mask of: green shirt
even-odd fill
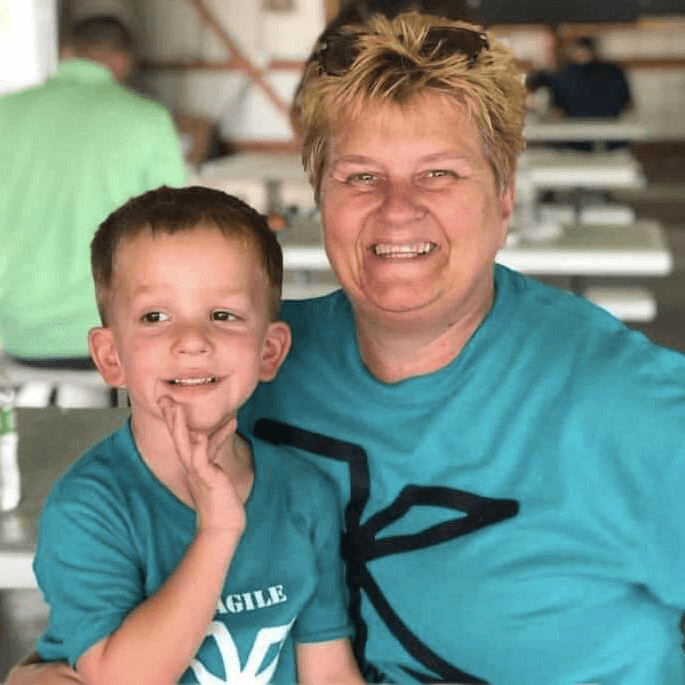
[[[185,173],[179,142],[169,113],[161,106],[135,94],[118,84],[103,65],[83,59],[63,61],[55,75],[43,85],[0,97],[0,345],[11,354],[31,358],[87,356],[87,329],[99,324],[91,275],[89,248],[94,231],[109,213],[131,197],[159,185],[183,186]]]

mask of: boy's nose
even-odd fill
[[[173,344],[174,352],[181,354],[204,354],[210,351],[212,345],[208,330],[206,326],[201,324],[182,324],[178,326]]]

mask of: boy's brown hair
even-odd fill
[[[147,228],[152,234],[163,233],[172,234],[183,231],[189,231],[201,226],[216,227],[226,238],[240,241],[257,256],[269,286],[269,307],[272,320],[276,320],[280,308],[283,274],[283,261],[281,247],[275,235],[269,227],[264,216],[241,200],[218,190],[199,186],[176,188],[162,186],[131,199],[113,212],[100,224],[91,243],[91,268],[95,286],[98,308],[103,326],[108,325],[115,257],[122,240],[134,238]]]

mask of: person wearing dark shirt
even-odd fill
[[[527,80],[528,90],[534,92],[541,88],[546,88],[550,94],[552,112],[562,117],[581,118],[615,118],[632,109],[633,104],[629,82],[623,70],[617,65],[602,58],[599,53],[595,40],[589,37],[577,37],[570,42],[565,51],[565,64],[555,72],[542,71],[530,74]],[[628,141],[612,141],[604,144],[607,149],[626,146]],[[589,141],[570,145],[578,149],[588,150],[593,147]]]

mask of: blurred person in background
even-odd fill
[[[539,71],[529,74],[526,81],[529,92],[535,93],[540,89],[546,89],[549,95],[549,106],[553,115],[562,118],[616,118],[634,108],[629,81],[623,69],[618,65],[603,58],[600,54],[596,40],[592,37],[576,37],[571,39],[562,51],[562,63],[559,69],[552,71]],[[587,151],[593,147],[589,141],[564,145]],[[603,144],[608,149],[626,146],[628,141],[611,141]]]
[[[160,105],[131,92],[124,84],[134,68],[133,39],[128,29],[115,17],[87,17],[74,24],[64,43],[58,70],[45,84],[0,97],[0,232],[3,240],[0,255],[0,346],[12,359],[31,366],[72,369],[94,369],[87,350],[87,331],[99,322],[89,270],[89,245],[96,227],[117,206],[136,194],[164,184],[172,186],[184,185],[185,171],[180,145],[169,113]]]

